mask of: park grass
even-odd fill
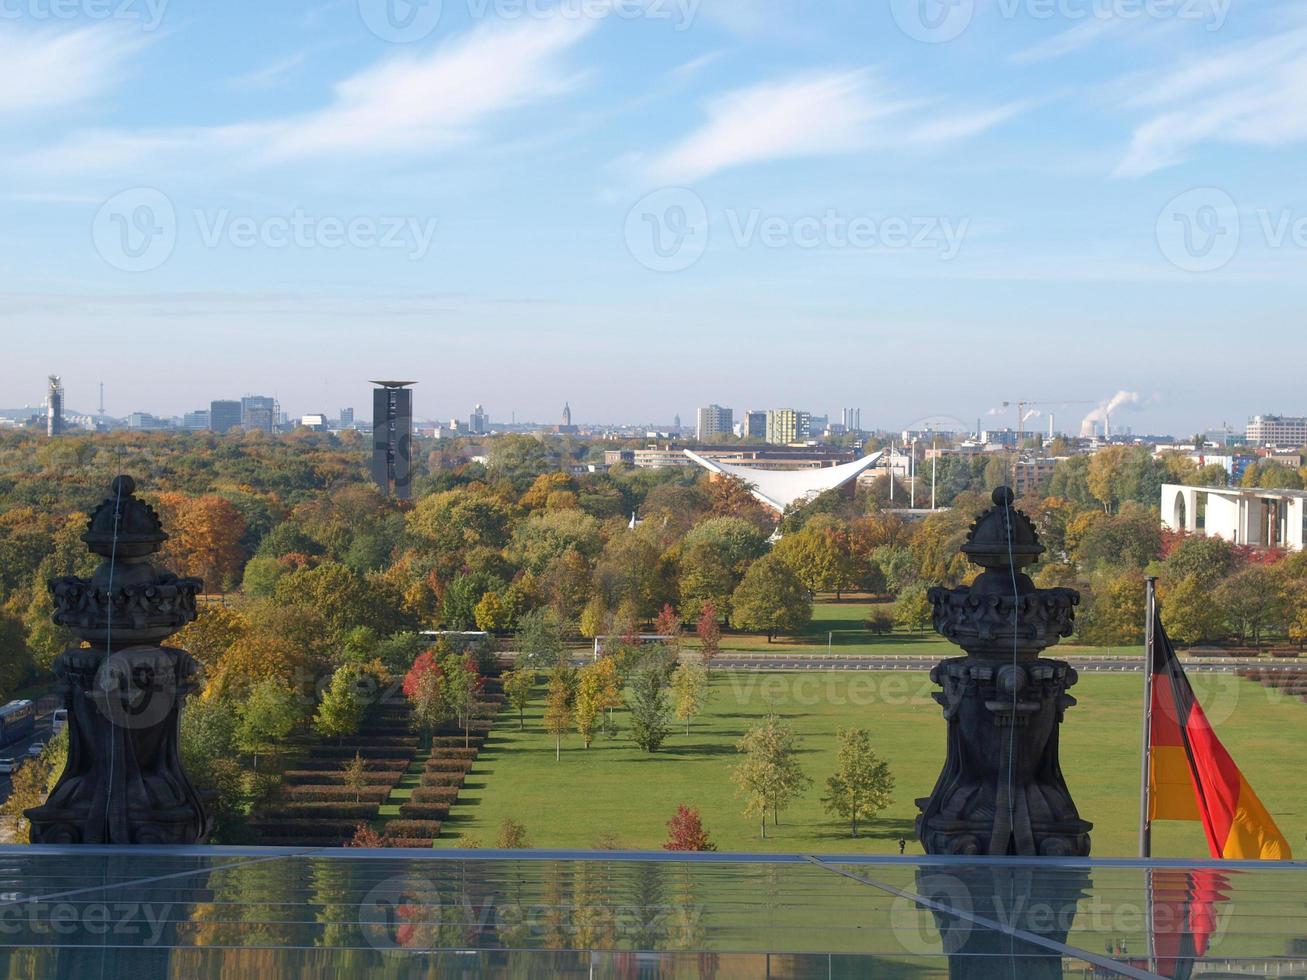
[[[940,658],[957,655],[960,651],[932,630],[913,632],[897,629],[892,634],[876,636],[866,631],[865,622],[873,608],[893,613],[893,602],[873,602],[869,597],[856,595],[836,600],[833,596],[823,597],[813,604],[813,619],[804,629],[793,635],[778,636],[771,643],[765,634],[723,633],[720,645],[722,652],[816,655],[826,654],[883,656],[916,655]],[[1056,647],[1058,656],[1143,656],[1141,647],[1103,647],[1075,643],[1073,638]],[[693,649],[698,644],[691,638],[687,645]]]
[[[711,702],[686,735],[680,728],[657,754],[644,754],[624,737],[629,722],[622,710],[615,717],[623,733],[615,739],[599,737],[587,751],[576,735],[565,737],[561,761],[554,762],[554,742],[542,729],[543,689],[539,689],[520,732],[514,711],[503,711],[442,831],[442,843],[464,833],[491,841],[507,816],[525,824],[531,847],[592,848],[606,835],[630,849],[659,848],[666,837],[666,823],[680,802],[697,806],[714,841],[722,851],[833,853],[896,853],[900,836],[912,841],[913,800],[930,794],[943,760],[945,726],[925,672],[749,672],[720,670],[713,674]],[[1133,675],[1091,674],[1073,690],[1080,703],[1069,710],[1062,731],[1061,765],[1083,818],[1094,822],[1093,851],[1096,856],[1132,856],[1136,853],[1141,677]],[[1292,844],[1302,850],[1307,826],[1307,783],[1300,776],[1307,725],[1307,705],[1228,674],[1198,675],[1192,679],[1222,739]],[[737,739],[772,709],[802,736],[802,764],[815,783],[760,840],[756,821],[743,816],[730,776]],[[834,768],[839,726],[865,726],[898,779],[893,804],[852,840],[846,824],[826,813],[820,803],[825,779]],[[1206,841],[1198,824],[1162,823],[1153,832],[1156,856],[1206,857]]]

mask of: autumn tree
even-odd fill
[[[681,647],[682,633],[682,621],[671,604],[667,603],[663,607],[655,622],[655,633],[662,638],[663,643],[672,655],[679,655]]]
[[[1232,627],[1238,632],[1241,643],[1251,637],[1254,646],[1260,646],[1263,632],[1269,628],[1283,627],[1285,615],[1285,603],[1275,571],[1262,565],[1250,565],[1226,580],[1217,590],[1216,597]]]
[[[502,675],[501,681],[504,693],[510,705],[517,710],[519,717],[519,730],[524,729],[524,713],[530,702],[536,679],[534,670],[523,667]]]
[[[732,769],[732,778],[736,785],[737,795],[745,800],[745,815],[759,817],[761,837],[766,839],[766,816],[770,812],[776,825],[779,813],[811,785],[811,781],[802,771],[797,759],[798,739],[792,730],[770,714],[764,724],[749,730],[735,745],[741,759]]]
[[[769,644],[778,632],[794,632],[807,625],[812,616],[812,603],[811,596],[788,565],[779,557],[773,554],[760,559],[751,566],[733,597],[734,621],[740,628],[767,634]]]
[[[711,669],[712,661],[717,655],[720,649],[721,627],[715,605],[710,602],[703,606],[696,624],[696,635],[700,644],[700,654],[707,670]]]
[[[240,544],[247,528],[242,514],[229,500],[216,495],[194,497],[171,492],[158,495],[157,502],[169,534],[163,553],[164,564],[204,579],[206,587],[210,592],[222,592],[234,587],[240,582],[244,553]]]
[[[412,708],[412,724],[428,738],[450,718],[449,702],[445,695],[445,673],[433,650],[427,650],[418,656],[403,679],[402,690]]]
[[[470,747],[470,724],[484,683],[474,659],[463,654],[450,654],[442,663],[444,678],[443,690],[448,712],[455,717],[465,736],[465,748]]]
[[[609,705],[612,661],[605,658],[587,665],[581,669],[575,697],[573,713],[575,726],[583,741],[583,746],[588,749],[592,743],[596,722]]]
[[[822,801],[827,810],[850,821],[851,837],[858,837],[859,820],[870,819],[890,804],[895,781],[886,762],[878,758],[872,747],[868,732],[860,728],[839,729],[839,744],[836,771],[826,781],[828,794]]]
[[[700,662],[688,661],[678,665],[672,675],[671,684],[675,708],[675,717],[685,724],[685,732],[689,735],[691,722],[702,710],[708,698],[708,672]]]
[[[676,815],[667,824],[669,835],[663,846],[663,850],[685,852],[710,852],[718,850],[703,826],[698,809],[679,803]]]
[[[355,793],[355,802],[359,801],[363,792],[368,786],[366,765],[359,752],[356,752],[354,758],[347,763],[343,771],[343,785]]]
[[[528,840],[526,829],[522,823],[510,817],[505,817],[501,823],[496,840],[496,847],[501,850],[526,849],[530,847]]]
[[[1161,606],[1169,636],[1178,643],[1188,645],[1219,639],[1225,631],[1225,612],[1214,599],[1211,589],[1197,574],[1184,577],[1161,592]]]
[[[572,725],[572,694],[570,686],[565,675],[565,668],[558,666],[554,671],[549,680],[543,723],[546,732],[555,738],[556,748],[556,761],[561,760],[561,745],[562,739]]]

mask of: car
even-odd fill
[[[45,743],[41,742],[35,742],[28,746],[27,753],[29,757],[35,758],[40,756],[46,748]]]
[[[0,774],[11,774],[17,771],[20,765],[19,760],[11,757],[0,758]]]
[[[67,726],[68,713],[66,708],[59,708],[54,711],[52,721],[52,733],[56,735]]]

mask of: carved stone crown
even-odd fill
[[[118,476],[111,485],[111,495],[94,512],[82,537],[89,550],[104,559],[89,580],[71,576],[51,580],[49,586],[56,608],[53,621],[74,631],[79,637],[93,646],[117,649],[132,645],[157,643],[181,629],[196,617],[196,597],[203,589],[202,579],[184,578],[155,568],[146,560],[169,539],[155,510],[135,497],[135,482],[128,476]]]
[[[1080,602],[1079,592],[1066,588],[1038,589],[1022,568],[1036,563],[1045,550],[1029,517],[1013,506],[1014,494],[1006,485],[993,491],[994,506],[975,521],[962,550],[971,562],[985,569],[971,585],[952,589],[930,588],[934,629],[971,655],[1010,659],[1014,653],[1027,660],[1072,633],[1075,607]]]

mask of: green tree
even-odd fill
[[[288,736],[302,720],[302,711],[295,693],[275,678],[266,678],[254,685],[237,709],[238,721],[234,734],[237,747],[253,756],[252,769],[257,772],[259,754],[264,746]]]
[[[523,824],[511,818],[505,817],[501,824],[496,841],[496,847],[501,850],[526,849],[530,847],[526,830]]]
[[[555,617],[549,610],[538,609],[530,612],[520,618],[517,637],[521,663],[534,669],[550,670],[566,659],[562,630]]]
[[[1239,635],[1241,644],[1251,638],[1255,646],[1260,646],[1263,633],[1269,629],[1282,629],[1285,624],[1285,604],[1279,580],[1274,570],[1260,565],[1250,565],[1226,580],[1217,590],[1216,597],[1228,621]]]
[[[1161,593],[1161,607],[1168,635],[1178,643],[1188,645],[1219,639],[1224,632],[1225,626],[1224,610],[1213,598],[1211,587],[1197,575],[1189,575]]]
[[[737,795],[745,799],[745,815],[759,817],[761,838],[766,838],[766,815],[771,812],[774,825],[778,823],[778,814],[811,785],[811,781],[802,771],[797,758],[798,740],[793,731],[778,720],[774,715],[769,715],[764,724],[749,730],[735,745],[742,758],[732,769],[732,776],[737,788]]]
[[[670,707],[664,689],[664,672],[656,667],[646,667],[635,674],[631,681],[631,693],[628,705],[631,717],[631,739],[646,752],[656,752],[670,733]]]
[[[675,717],[685,724],[686,735],[690,734],[690,723],[703,709],[708,697],[708,676],[706,668],[700,662],[686,661],[678,665],[672,675],[671,684],[675,708]]]
[[[1081,630],[1082,640],[1108,646],[1127,646],[1141,644],[1144,638],[1145,616],[1145,587],[1142,574],[1135,572],[1113,575],[1104,588],[1095,589]]]
[[[742,629],[767,633],[769,644],[778,632],[794,632],[807,625],[812,615],[812,600],[810,594],[787,564],[778,556],[771,554],[755,562],[749,569],[732,599],[734,623]]]
[[[788,534],[777,543],[774,552],[789,565],[810,593],[835,592],[838,596],[844,591],[854,586],[859,576],[859,564],[853,555],[848,527],[831,515],[818,515],[806,523],[799,533]]]
[[[543,721],[546,732],[554,737],[556,742],[556,761],[561,759],[561,740],[572,725],[572,692],[566,676],[565,667],[556,667],[549,681],[544,717]]]
[[[851,837],[857,838],[859,820],[869,820],[890,804],[895,781],[886,762],[878,758],[872,747],[868,732],[860,728],[840,729],[836,771],[826,781],[828,794],[822,801],[827,810],[850,821]]]
[[[314,720],[314,728],[325,737],[340,739],[357,733],[367,707],[359,691],[360,670],[355,664],[345,664],[335,671],[328,686],[323,692]]]
[[[897,598],[894,609],[894,622],[898,627],[915,632],[930,628],[933,616],[933,607],[928,598],[928,590],[924,584],[908,586]]]
[[[470,723],[478,702],[478,698],[483,682],[474,660],[465,654],[457,653],[446,657],[441,666],[444,674],[444,696],[450,713],[455,717],[465,736],[465,748],[470,747]]]
[[[524,729],[524,713],[530,702],[536,679],[535,672],[528,668],[523,667],[503,674],[501,678],[504,693],[510,705],[517,710],[519,717],[519,730]]]

